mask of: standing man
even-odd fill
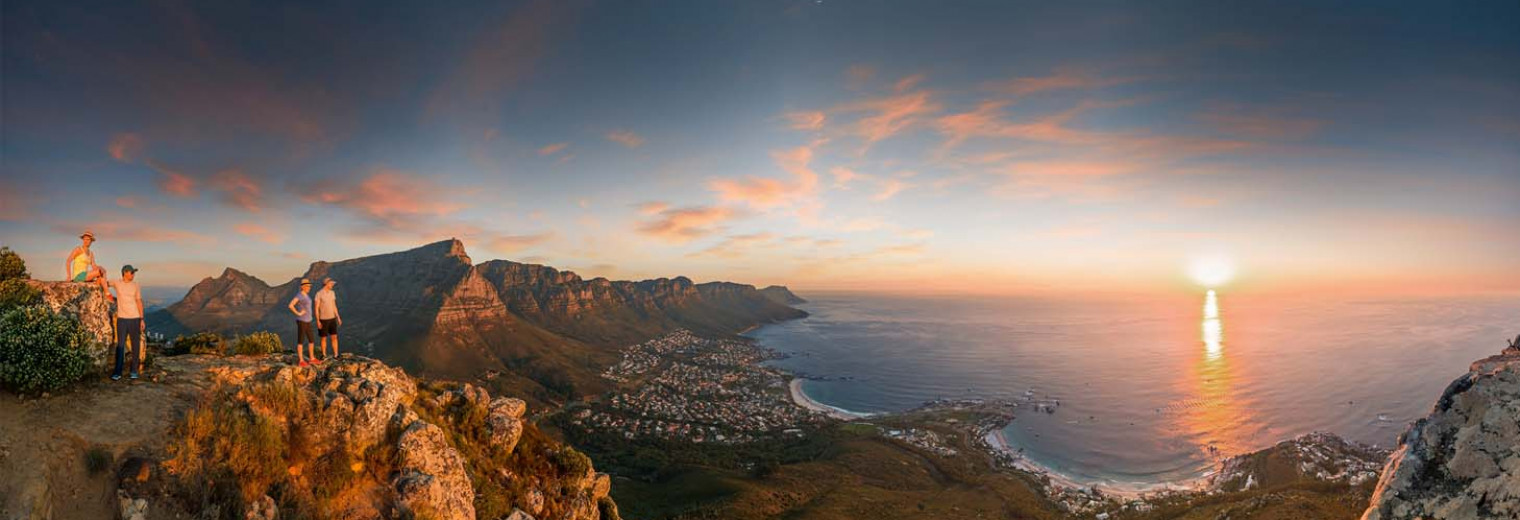
[[[337,307],[334,289],[337,282],[330,277],[324,279],[324,286],[315,296],[316,317],[318,321],[318,330],[322,351],[322,358],[326,359],[338,356],[338,330],[341,323],[341,317]],[[329,336],[332,341],[332,354],[328,355],[327,344]]]
[[[91,244],[96,240],[92,232],[86,230],[80,237],[82,244],[72,250],[66,259],[66,273],[68,281],[77,282],[96,282],[103,291],[107,291],[106,271],[96,263],[94,255],[90,248]]]
[[[315,361],[315,343],[312,336],[312,323],[313,316],[312,301],[309,295],[312,282],[308,279],[304,278],[300,280],[299,292],[288,304],[289,310],[296,316],[297,334],[296,348],[300,367],[310,366],[306,358],[310,357]],[[304,344],[307,350],[301,349]]]
[[[128,344],[132,345],[133,364],[130,373],[130,379],[139,379],[139,372],[145,356],[143,310],[140,289],[135,279],[135,274],[138,270],[129,264],[122,268],[122,278],[108,284],[116,291],[117,311],[117,343],[115,351],[115,367],[111,376],[112,381],[121,379]]]

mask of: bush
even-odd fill
[[[203,332],[185,336],[178,336],[172,343],[172,347],[166,353],[171,355],[190,354],[202,354],[225,355],[224,340],[219,334],[208,332]]]
[[[84,349],[91,339],[74,318],[54,313],[42,306],[33,305],[6,310],[0,317],[0,386],[15,392],[29,394],[54,391],[79,380],[89,371],[91,360]]]
[[[15,279],[25,279],[29,278],[24,261],[20,256],[7,247],[0,247],[0,281]]]
[[[85,453],[85,464],[87,469],[91,475],[99,474],[107,469],[112,465],[114,457],[110,451],[100,446],[93,446]]]
[[[276,334],[265,331],[261,331],[237,338],[232,349],[236,354],[254,356],[282,352],[283,348],[280,338]]]
[[[36,305],[42,303],[42,294],[40,290],[26,283],[25,279],[19,278],[13,278],[0,281],[0,312],[21,306]]]

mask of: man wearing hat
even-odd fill
[[[289,310],[296,315],[297,334],[296,347],[300,367],[309,366],[307,356],[316,361],[315,344],[312,334],[313,304],[309,294],[311,287],[311,281],[306,278],[301,278],[299,286],[299,291],[288,305]]]
[[[115,351],[115,367],[111,376],[111,380],[120,380],[125,362],[124,357],[129,343],[133,346],[132,354],[133,362],[130,373],[130,379],[138,379],[140,370],[145,354],[144,337],[143,306],[140,289],[135,279],[135,274],[138,270],[129,264],[122,268],[122,278],[109,283],[116,293],[117,309],[117,345]]]
[[[104,292],[107,288],[106,273],[104,268],[96,264],[94,255],[90,248],[91,244],[96,240],[92,232],[87,230],[79,236],[83,244],[78,246],[71,251],[66,260],[66,272],[68,281],[79,282],[96,282]]]
[[[318,321],[318,334],[322,350],[322,360],[338,356],[338,330],[341,323],[341,317],[338,311],[334,289],[336,284],[335,280],[329,277],[324,279],[322,289],[317,292],[314,299],[315,303],[316,317]],[[328,355],[327,344],[329,337],[332,341],[332,354]]]

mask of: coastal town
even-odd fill
[[[572,412],[570,426],[613,432],[629,439],[670,439],[701,443],[737,444],[781,436],[803,436],[808,429],[828,421],[826,416],[795,404],[788,391],[787,375],[763,363],[780,356],[747,340],[703,338],[685,329],[626,348],[621,361],[603,372],[605,378],[617,384],[617,389],[596,402]]]

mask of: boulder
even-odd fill
[[[1399,446],[1389,459],[1363,520],[1380,520],[1430,518],[1520,518],[1520,352],[1507,348],[1504,353],[1473,363],[1469,372],[1452,382],[1442,394],[1430,415],[1417,421],[1400,438]]]
[[[112,317],[113,311],[112,305],[104,292],[96,284],[69,282],[46,282],[34,280],[27,280],[27,284],[41,291],[44,305],[54,312],[75,317],[92,340],[86,348],[96,368],[102,370],[106,369],[114,362]]]
[[[451,519],[473,519],[475,515],[473,487],[465,470],[463,458],[448,442],[440,427],[418,420],[407,426],[398,439],[397,451],[399,462],[399,471],[393,482],[397,493],[397,504],[413,514],[427,513],[430,518]]]

